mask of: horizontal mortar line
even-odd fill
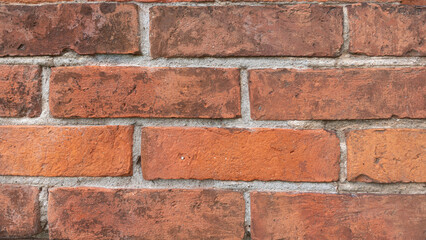
[[[426,194],[426,183],[374,183],[352,182],[346,182],[342,183],[337,183],[338,193],[354,193],[352,192],[361,193],[371,193],[375,194],[375,193],[379,194],[383,193],[384,194],[390,193],[397,194]]]
[[[366,57],[362,56],[356,57],[328,58],[296,57],[245,57],[219,58],[215,57],[197,58],[163,58],[151,59],[150,57],[142,56],[116,55],[104,55],[84,56],[72,54],[66,54],[65,56],[49,57],[6,57],[0,58],[0,64],[6,64],[11,65],[15,64],[34,65],[39,65],[51,67],[74,66],[128,66],[151,67],[213,67],[236,68],[273,68],[302,67],[306,68],[313,67],[323,67],[334,68],[343,67],[352,68],[363,67],[363,68],[407,66],[407,67],[416,66],[426,66],[426,57]]]
[[[0,176],[0,184],[18,184],[52,188],[55,187],[89,187],[139,189],[217,189],[243,191],[301,192],[343,193],[371,193],[376,194],[399,193],[404,194],[408,193],[422,194],[426,194],[426,183],[372,183],[352,182],[340,183],[336,182],[326,183],[304,182],[265,181],[251,181],[253,182],[237,181],[205,180],[157,180],[151,181],[143,180],[139,182],[132,181],[132,177],[101,177],[97,178],[83,177],[35,177],[13,176]]]
[[[129,4],[134,4],[151,7],[152,6],[257,6],[280,5],[288,5],[313,4],[329,6],[343,6],[355,4],[360,3],[355,0],[351,2],[331,1],[324,2],[316,1],[308,2],[310,1],[291,1],[278,1],[274,2],[266,1],[253,2],[249,1],[222,1],[200,2],[190,2],[192,1],[184,2],[148,2],[130,1],[126,2],[118,1],[98,1],[94,2],[90,0],[78,0],[76,1],[65,1],[33,3],[5,2],[1,3],[1,5],[19,5],[40,6],[45,5],[68,4],[83,4],[81,3],[90,4],[110,3]],[[387,5],[401,5],[401,3],[396,1],[394,2],[367,1],[366,3],[372,4]]]
[[[0,184],[22,184],[43,187],[92,187],[115,188],[155,189],[218,189],[244,191],[258,191],[262,190],[273,191],[297,191],[324,192],[337,193],[336,183],[293,182],[275,181],[253,181],[249,182],[241,181],[202,180],[157,180],[151,181],[143,180],[139,182],[134,182],[132,177],[100,177],[96,178],[84,177],[36,177],[14,176],[0,176]]]
[[[94,119],[66,119],[44,118],[0,118],[0,125],[48,125],[57,126],[108,125],[125,125],[148,126],[158,126],[165,127],[169,126],[186,127],[239,127],[243,128],[258,127],[303,128],[311,128],[315,129],[322,128],[330,129],[353,128],[393,128],[400,127],[421,128],[426,128],[426,119],[392,119],[370,120],[297,120],[275,121],[259,121],[253,120],[247,121],[240,118],[238,119],[184,119],[172,118],[168,119],[162,118],[149,118],[145,119],[131,118],[116,118]]]

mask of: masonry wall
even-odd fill
[[[239,1],[106,1],[0,0],[0,239],[375,239],[426,239],[426,4],[425,0],[379,1],[358,0],[314,1]]]

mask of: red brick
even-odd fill
[[[426,182],[426,129],[369,129],[352,131],[347,133],[347,177],[349,181],[373,182],[387,183],[400,182]]]
[[[0,238],[25,237],[29,237],[40,232],[40,218],[38,197],[39,191],[37,187],[14,185],[0,185]]]
[[[300,194],[280,193],[266,193],[256,192],[251,194],[251,235],[253,240],[268,239],[346,239],[350,240],[355,239],[424,239],[424,232],[426,224],[426,195],[373,195],[359,194],[345,195],[304,193]]]
[[[249,71],[250,87],[251,115],[254,120],[284,120],[295,119],[299,120],[322,119],[338,120],[345,119],[375,119],[396,117],[403,118],[426,118],[426,102],[420,99],[425,99],[426,85],[426,68],[392,68],[370,69],[308,69],[304,70],[290,69],[262,69]]]
[[[0,3],[24,3],[31,4],[46,3],[63,2],[72,1],[74,0],[0,0]]]
[[[58,188],[50,190],[48,214],[49,224],[49,236],[53,239],[242,239],[244,234],[244,215],[245,209],[242,193],[227,191],[203,190],[157,190],[135,189],[116,189],[84,188]]]
[[[421,6],[393,5],[362,4],[358,5],[348,6],[350,37],[350,44],[349,49],[351,53],[358,54],[364,54],[370,56],[384,56],[388,55],[397,56],[426,56],[426,46],[425,42],[426,30],[426,8]]]
[[[298,3],[302,2],[305,3],[331,3],[329,2],[336,3],[340,2],[343,3],[351,3],[358,2],[356,3],[371,2],[390,3],[394,3],[401,2],[401,0],[225,0],[221,0],[219,1],[225,2],[229,1],[230,2],[279,2]],[[411,0],[406,0],[408,1],[410,1]],[[406,1],[404,0],[402,0],[402,1]]]
[[[4,65],[0,65],[0,117],[35,117],[40,115],[41,111],[41,69],[37,66],[22,66],[14,65],[10,66]]]
[[[52,116],[66,118],[75,117],[94,118],[117,117],[153,117],[176,118],[234,118],[240,116],[240,98],[239,69],[193,68],[162,68],[128,67],[63,67],[53,68],[50,86],[50,107]]]
[[[71,127],[37,126],[0,126],[0,133],[1,138],[0,145],[1,158],[0,167],[0,175],[39,176],[125,176],[132,174],[132,143],[133,127],[129,126],[87,126]]]
[[[23,56],[46,55],[60,55],[63,51],[71,49],[80,54],[101,54],[105,53],[114,54],[135,54],[140,52],[139,45],[139,28],[137,6],[132,4],[100,3],[102,4],[72,4],[34,5],[0,5],[0,13],[0,56]]]
[[[218,57],[233,56],[338,56],[343,42],[343,13],[341,7],[302,4],[293,6],[284,5],[276,6],[219,6],[199,7],[177,6],[158,6],[151,8],[150,40],[151,44],[151,56],[156,57],[191,57],[214,56]]]
[[[415,5],[426,6],[426,0],[402,0],[402,4],[411,5]]]
[[[72,0],[0,0],[0,2],[11,3],[26,3],[33,4],[40,3],[55,2],[74,1]],[[172,2],[170,3],[177,2],[214,2],[214,0],[134,0],[136,2],[148,2],[146,3],[155,2],[167,3]],[[90,2],[127,2],[134,1],[132,0],[105,0],[107,1],[99,0],[87,0]]]
[[[282,2],[297,3],[301,2],[306,3],[306,2],[311,3],[331,3],[329,2],[335,3],[339,2],[346,3],[351,3],[358,2],[356,3],[365,2],[378,2],[382,3],[395,2],[401,2],[401,0],[220,0],[220,1],[227,2],[225,1],[238,2]],[[403,1],[411,1],[409,0],[402,0]],[[412,1],[414,0],[410,0]]]
[[[192,128],[168,127],[144,127],[142,131],[142,151],[141,156],[143,176],[147,180],[160,179],[197,179],[202,180],[207,179],[247,181],[258,180],[267,181],[271,180],[324,182],[337,181],[339,172],[339,158],[340,154],[339,141],[335,134],[322,130],[259,129]]]

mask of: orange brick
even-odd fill
[[[272,180],[295,181],[326,182],[337,181],[339,172],[339,160],[340,154],[339,141],[335,134],[322,130],[257,129],[192,128],[168,127],[148,127],[142,129],[142,151],[141,155],[143,175],[145,179],[198,179],[239,180],[243,181],[262,180],[267,181]]]
[[[280,193],[268,193],[256,192],[251,194],[251,235],[253,240],[274,239],[337,239],[341,240],[364,239],[424,239],[424,232],[426,224],[426,195],[373,195],[359,194],[345,195],[304,193],[300,194]]]
[[[361,130],[351,131],[347,133],[347,149],[348,153],[347,160],[347,177],[349,181],[376,182],[384,183],[403,182],[426,182],[426,129],[369,129],[367,130]]]
[[[81,188],[58,188],[50,190],[48,214],[49,224],[49,236],[53,239],[169,239],[242,239],[244,235],[244,218],[245,208],[242,193],[227,191],[205,190],[157,190],[135,189],[113,189]]]
[[[426,118],[426,101],[421,101],[426,91],[426,67],[418,68],[385,68],[373,69],[369,68],[363,69],[359,68],[347,69],[261,69],[249,71],[251,112],[252,118],[258,120],[301,120],[324,119],[332,120],[353,119],[373,119],[388,118],[396,116],[400,118]]]
[[[239,69],[195,68],[157,68],[135,67],[103,67],[91,66],[89,67],[67,67],[53,68],[51,77],[50,90],[50,106],[51,112],[54,117],[68,118],[73,117],[95,118],[118,117],[147,117],[180,118],[234,118],[240,116],[240,96]]]
[[[29,237],[38,233],[41,231],[40,221],[39,200],[38,202],[39,188],[35,187],[19,185],[5,185],[0,184],[0,238]]]
[[[132,144],[133,126],[92,126],[82,127],[26,126],[0,126],[0,133],[1,138],[0,145],[1,158],[0,165],[0,175],[39,176],[125,176],[131,175],[132,171]]]

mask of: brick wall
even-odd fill
[[[334,0],[265,0],[194,0],[89,1],[21,0],[0,0],[0,239],[22,238],[51,239],[399,239],[426,239],[426,2],[422,0]]]

